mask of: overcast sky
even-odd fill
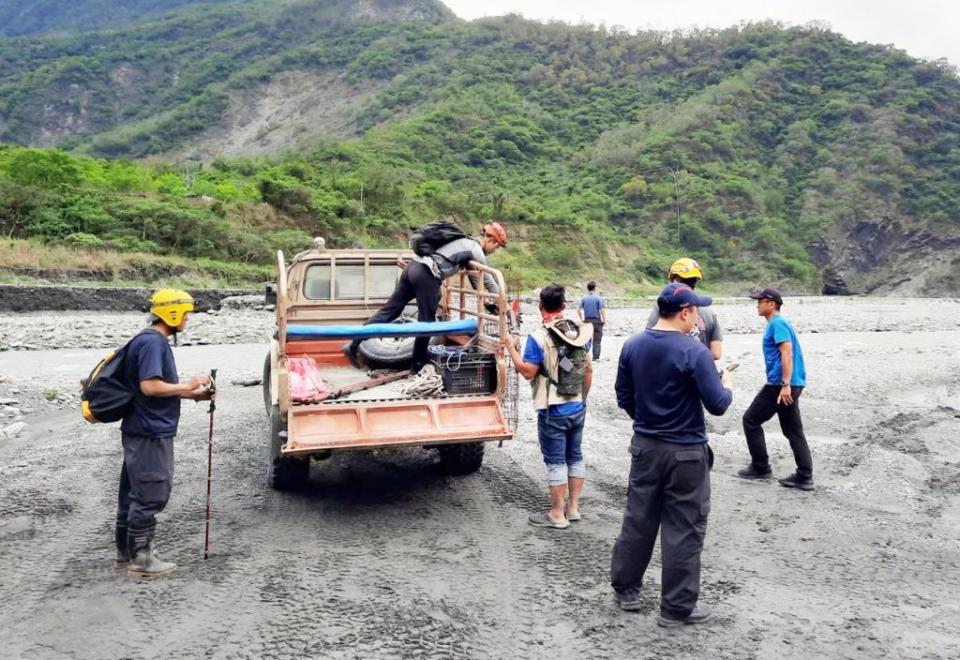
[[[442,0],[453,12],[463,19],[518,13],[530,19],[543,20],[556,19],[571,23],[602,23],[609,27],[619,25],[629,29],[669,29],[691,27],[727,27],[743,21],[773,19],[797,26],[813,20],[826,21],[836,31],[855,41],[894,45],[914,56],[929,59],[947,58],[952,65],[960,65],[960,0],[674,0],[670,2],[642,0]]]

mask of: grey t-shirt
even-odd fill
[[[699,319],[697,323],[689,334],[689,336],[701,342],[709,349],[711,341],[722,341],[722,332],[715,313],[710,309],[705,307],[699,309]],[[659,313],[656,306],[651,312],[647,322],[646,328],[652,328],[659,321]]]
[[[473,238],[460,238],[452,241],[440,247],[431,255],[424,257],[416,256],[415,260],[427,265],[438,279],[443,280],[455,274],[462,268],[466,268],[471,260],[486,265],[487,259],[478,241]],[[492,276],[488,273],[484,273],[484,283],[486,291],[493,293],[499,293],[498,287]],[[471,275],[470,280],[473,287],[477,289],[476,278]]]

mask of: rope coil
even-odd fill
[[[406,396],[422,398],[427,397],[446,398],[447,395],[444,389],[442,378],[435,365],[431,364],[427,364],[402,387],[401,393]]]

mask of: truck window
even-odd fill
[[[386,265],[370,265],[369,282],[370,291],[368,293],[368,298],[389,298],[393,292],[400,270],[395,264],[390,264]]]
[[[331,270],[329,265],[313,265],[308,268],[305,274],[303,291],[306,298],[313,300],[329,300],[331,291],[330,286],[330,279]]]
[[[364,266],[360,264],[349,264],[337,263],[336,268],[336,280],[334,284],[335,300],[359,300],[364,298]],[[396,264],[376,264],[369,266],[369,277],[367,298],[388,298],[393,292],[399,272]],[[307,268],[304,278],[304,296],[311,300],[329,300],[331,291],[331,269],[329,265],[313,265]]]
[[[364,265],[347,265],[338,263],[336,269],[335,296],[336,300],[355,299],[363,299],[364,275]]]

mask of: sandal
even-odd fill
[[[540,512],[542,513],[531,514],[528,520],[529,524],[536,527],[559,529],[564,529],[569,527],[569,523],[566,519],[561,522],[554,521],[547,512]]]

